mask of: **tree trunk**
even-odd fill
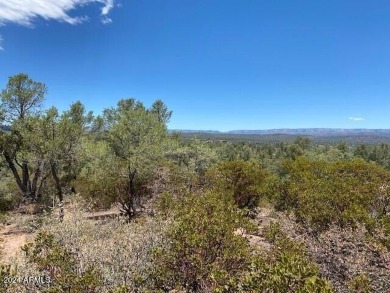
[[[27,195],[28,191],[25,185],[23,184],[19,174],[12,159],[8,154],[4,153],[4,158],[6,159],[7,163],[13,174],[17,184],[25,196]]]
[[[37,189],[37,195],[39,198],[42,194],[42,189],[44,188],[46,179],[47,177],[47,175],[45,175],[41,180]]]
[[[127,183],[128,185],[128,191],[127,196],[123,199],[122,200],[119,196],[119,201],[122,207],[121,208],[122,213],[127,216],[130,221],[136,214],[136,197],[135,176],[137,172],[137,170],[131,171],[131,168],[129,167],[127,176],[126,177],[128,181]]]
[[[136,212],[136,202],[135,204],[136,196],[136,191],[134,179],[137,172],[137,170],[131,171],[129,167],[128,181],[129,180],[128,185],[129,183],[129,190],[128,194],[129,200],[129,208],[131,209],[132,215],[133,216],[135,216]]]
[[[59,200],[60,213],[59,216],[61,223],[63,220],[64,216],[63,199],[63,195],[59,177],[58,176],[57,171],[57,167],[55,163],[53,162],[51,162],[51,169],[52,175],[55,181],[55,184],[57,189],[57,193]]]
[[[22,175],[23,185],[27,191],[28,197],[33,197],[32,191],[31,188],[30,176],[29,174],[28,165],[26,161],[23,161],[22,164]]]
[[[34,177],[31,183],[30,174],[28,168],[28,163],[25,161],[20,164],[19,165],[22,171],[21,176],[19,173],[15,164],[14,160],[7,154],[3,153],[5,159],[8,165],[12,172],[16,182],[18,186],[23,193],[24,197],[28,199],[37,199],[37,198],[41,191],[41,187],[43,183],[42,181],[47,177],[42,178],[44,166],[44,161],[39,161],[37,168],[34,173]],[[39,184],[40,179],[42,180]]]
[[[37,168],[35,171],[34,177],[32,182],[31,191],[32,194],[35,199],[37,199],[40,195],[40,188],[38,188],[42,185],[42,181],[44,180],[42,177],[44,165],[44,161],[39,161],[38,164]],[[38,187],[38,182],[40,178],[41,180],[40,184]]]
[[[52,175],[55,181],[55,185],[57,190],[57,194],[60,202],[64,201],[63,200],[63,194],[61,186],[59,176],[58,178],[57,167],[56,165],[53,161],[51,164],[51,169]]]

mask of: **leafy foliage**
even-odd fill
[[[218,193],[208,193],[201,195],[189,195],[176,211],[176,223],[171,229],[168,234],[165,247],[155,250],[154,267],[151,273],[155,289],[182,289],[192,292],[201,292],[210,290],[225,283],[231,278],[245,268],[249,261],[249,246],[245,239],[233,232],[237,229],[244,227],[251,228],[245,220],[242,213],[233,205],[232,201],[223,201]]]
[[[333,292],[331,285],[324,279],[320,277],[318,268],[310,259],[306,253],[302,244],[291,241],[281,230],[277,223],[271,223],[267,232],[265,231],[266,238],[274,244],[274,248],[272,253],[255,257],[247,271],[245,271],[238,282],[234,282],[228,290],[225,289],[220,292],[262,292],[266,291],[275,292]]]
[[[290,239],[280,230],[280,226],[276,223],[271,223],[264,235],[273,245],[272,251],[266,252],[262,251],[254,252],[251,256],[248,266],[242,269],[239,275],[229,279],[228,283],[216,287],[213,292],[312,292],[333,292],[333,288],[328,281],[321,277],[318,268],[312,260],[308,256],[302,244],[295,242]]]
[[[6,88],[1,93],[1,111],[6,122],[11,123],[14,121],[21,120],[37,111],[41,105],[47,90],[46,86],[42,83],[33,81],[27,74],[19,74],[9,78]]]
[[[292,210],[301,222],[306,222],[317,231],[324,230],[334,223],[340,226],[351,225],[355,223],[364,223],[369,226],[373,221],[388,217],[387,213],[390,203],[388,186],[390,182],[390,174],[385,170],[373,164],[367,163],[361,160],[341,161],[333,163],[311,160],[301,157],[294,161],[285,161],[284,166],[284,176],[278,187],[278,192],[275,200],[277,208],[285,210]]]
[[[351,279],[348,283],[348,286],[351,291],[361,293],[367,293],[372,292],[372,289],[370,285],[370,280],[366,275],[360,274]]]
[[[217,190],[222,194],[230,194],[239,208],[253,208],[258,204],[261,197],[265,197],[267,180],[269,176],[268,172],[261,168],[253,162],[237,161],[229,161],[225,162],[221,162],[209,171],[207,175],[210,188]]]
[[[144,187],[153,170],[154,163],[162,156],[162,148],[167,134],[165,122],[169,115],[162,110],[163,105],[159,104],[160,113],[157,114],[153,111],[146,110],[141,102],[137,102],[133,99],[128,99],[119,101],[117,109],[112,109],[106,112],[106,120],[109,124],[109,128],[107,134],[107,140],[115,156],[117,164],[117,176],[126,180],[127,186],[127,192],[118,198],[122,205],[123,212],[130,218],[137,214],[137,209],[142,203],[142,199],[145,195]],[[160,118],[162,114],[166,118]]]
[[[166,292],[172,289],[190,292],[329,292],[333,290],[307,252],[304,245],[288,237],[274,222],[259,236],[251,235],[258,232],[247,216],[269,199],[279,211],[295,214],[297,222],[293,224],[317,241],[330,226],[343,232],[352,227],[355,234],[361,228],[365,240],[384,250],[390,247],[390,172],[390,149],[388,144],[351,146],[346,143],[314,143],[308,137],[280,136],[272,143],[230,141],[231,136],[205,136],[207,142],[176,133],[170,135],[166,128],[173,112],[159,99],[148,108],[133,98],[120,100],[116,107],[106,109],[96,118],[79,102],[73,103],[68,110],[61,113],[54,107],[41,109],[47,89],[43,83],[33,81],[25,73],[10,77],[6,88],[1,92],[0,121],[8,124],[0,129],[0,211],[14,208],[21,202],[40,201],[57,196],[62,203],[68,192],[78,190],[83,198],[92,199],[96,208],[107,208],[118,201],[127,219],[93,223],[80,217],[82,212],[76,213],[74,223],[53,221],[43,223],[35,242],[24,247],[30,267],[50,276],[52,283],[23,289],[44,292]],[[342,286],[365,293],[379,286],[374,280],[361,273]],[[267,242],[267,250],[260,245],[255,250],[249,241],[255,236]],[[1,277],[17,273],[4,265],[0,271]],[[21,288],[5,287],[0,288],[15,293]],[[259,137],[249,136],[250,141],[262,141]],[[325,276],[321,262],[315,258]]]

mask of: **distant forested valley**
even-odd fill
[[[63,112],[44,103],[48,88],[44,83],[32,80],[26,73],[10,77],[1,92],[0,121],[0,292],[219,292],[390,292],[390,135],[379,133],[316,136],[284,134],[191,133],[168,130],[167,125],[174,114],[162,100],[156,100],[149,108],[134,98],[122,99],[98,115],[87,110],[81,101],[74,102]]]

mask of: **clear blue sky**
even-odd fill
[[[390,128],[390,1],[332,0],[323,1],[263,0],[198,0],[194,1],[178,0],[26,0],[22,8],[17,0],[0,0],[0,47],[0,87],[4,88],[9,76],[19,73],[28,73],[32,79],[46,83],[49,89],[46,105],[66,109],[72,101],[81,100],[87,108],[98,114],[103,108],[114,106],[120,98],[134,97],[148,105],[160,97],[174,113],[169,127],[173,129],[208,129],[221,130],[320,127],[361,128]]]

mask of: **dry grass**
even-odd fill
[[[363,225],[359,225],[356,229],[348,228],[343,229],[336,226],[332,226],[326,231],[318,235],[313,234],[309,229],[298,224],[291,218],[284,215],[280,214],[278,221],[281,225],[283,231],[296,241],[304,243],[308,252],[311,257],[318,265],[322,276],[328,279],[334,287],[336,292],[353,292],[348,287],[350,283],[357,279],[367,278],[367,282],[370,287],[369,292],[390,292],[390,253],[386,248],[371,240],[367,236],[367,232]]]
[[[134,280],[145,275],[145,271],[150,265],[150,253],[153,248],[161,244],[170,220],[162,220],[156,217],[142,217],[128,223],[121,217],[107,218],[100,220],[89,219],[85,216],[90,214],[85,209],[79,198],[75,198],[66,208],[65,218],[62,223],[56,218],[56,211],[47,216],[39,230],[51,233],[67,249],[75,253],[79,261],[78,271],[84,271],[89,265],[100,271],[103,284],[102,293],[112,289],[119,285],[126,285],[130,288],[135,288]],[[34,265],[28,263],[24,259],[18,262],[18,274],[22,276],[31,275],[36,275]],[[30,292],[33,288],[16,288],[21,292]],[[14,292],[15,288],[11,288],[9,292]]]

